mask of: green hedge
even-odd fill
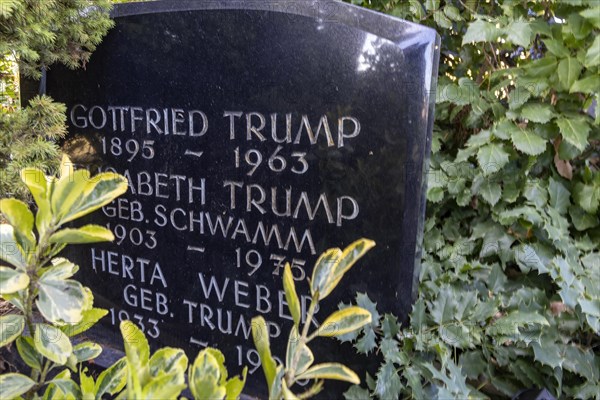
[[[352,2],[436,28],[442,39],[432,158],[430,166],[427,215],[419,296],[412,312],[410,324],[399,329],[391,315],[384,317],[356,341],[356,348],[366,353],[379,350],[385,359],[376,376],[367,378],[369,389],[351,388],[347,398],[366,398],[368,392],[384,400],[401,396],[455,398],[479,397],[508,398],[523,388],[545,387],[561,398],[600,398],[600,252],[599,200],[600,112],[596,106],[600,98],[600,3],[596,0],[542,1],[372,1]]]

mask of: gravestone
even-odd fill
[[[86,221],[108,225],[118,239],[112,244],[73,247],[67,255],[80,265],[79,279],[93,290],[97,304],[110,311],[103,321],[105,342],[119,348],[118,321],[128,318],[142,327],[154,347],[167,345],[185,348],[191,358],[204,346],[215,346],[224,351],[231,374],[237,374],[245,364],[251,371],[245,393],[261,396],[266,386],[250,334],[250,318],[261,314],[268,322],[275,355],[283,355],[291,323],[282,289],[282,267],[289,261],[305,308],[310,297],[307,280],[320,253],[330,247],[344,247],[362,236],[376,241],[377,245],[355,266],[316,314],[317,322],[359,292],[366,292],[382,312],[394,312],[405,321],[417,288],[426,184],[425,179],[431,136],[439,41],[434,30],[336,1],[163,1],[117,5],[114,11],[115,25],[83,70],[72,71],[55,65],[47,74],[47,94],[68,105],[69,135],[63,146],[76,162],[97,171],[115,171],[126,175],[131,185],[128,193]],[[365,360],[355,355],[351,346],[329,339],[315,342],[317,361],[341,361],[364,376]],[[332,397],[343,387],[327,383]]]

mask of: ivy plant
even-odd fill
[[[356,0],[352,2],[436,28],[441,37],[441,58],[436,95],[436,108],[427,196],[428,200],[419,293],[409,319],[398,326],[393,316],[376,317],[354,340],[357,351],[382,357],[381,367],[366,378],[366,387],[354,387],[346,394],[348,399],[381,398],[510,398],[524,388],[545,387],[557,398],[600,398],[600,341],[600,111],[600,9],[597,0],[544,1],[418,0]]]

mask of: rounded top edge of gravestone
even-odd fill
[[[113,18],[118,18],[139,15],[160,13],[211,10],[236,10],[263,11],[289,14],[312,18],[327,23],[340,23],[358,28],[394,42],[403,38],[407,35],[418,35],[422,41],[438,44],[440,40],[439,34],[432,28],[411,22],[386,14],[336,0],[176,0],[157,0],[115,4],[111,13]]]

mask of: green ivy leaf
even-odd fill
[[[579,61],[575,58],[571,57],[567,57],[559,62],[558,68],[557,70],[559,81],[565,90],[569,90],[581,74],[582,66]]]
[[[477,158],[479,165],[485,176],[498,172],[509,162],[509,154],[504,150],[504,146],[500,144],[492,143],[485,146],[481,147],[477,153]]]
[[[590,127],[588,123],[582,118],[563,118],[558,119],[556,122],[564,139],[582,152],[588,145],[588,138]]]
[[[549,180],[548,189],[550,197],[550,205],[554,208],[561,214],[565,214],[571,204],[570,199],[570,193],[560,181],[550,178]]]
[[[462,40],[462,45],[471,43],[484,42],[492,42],[496,40],[501,34],[501,30],[492,23],[479,19],[469,24],[468,28]]]
[[[600,202],[600,185],[596,184],[596,182],[591,182],[593,184],[587,185],[579,181],[575,186],[573,192],[573,196],[574,200],[582,209],[591,214],[595,214],[597,212]]]
[[[479,193],[491,206],[495,206],[500,199],[502,194],[502,191],[501,187],[498,183],[490,181],[491,180],[487,180],[480,186]]]
[[[600,75],[596,74],[583,78],[575,82],[571,87],[568,93],[583,93],[592,94],[600,92]]]
[[[595,39],[593,43],[588,50],[585,56],[585,60],[584,62],[586,67],[591,68],[600,65],[600,36],[596,35]]]
[[[528,22],[521,19],[512,22],[506,29],[507,40],[512,43],[525,47],[528,47],[531,42],[531,38],[533,33],[531,28]]]
[[[526,154],[531,155],[538,155],[542,154],[545,150],[547,141],[528,130],[517,127],[511,132],[511,139],[515,147],[520,151]]]
[[[552,106],[548,104],[536,103],[526,103],[521,110],[521,116],[526,119],[532,122],[541,123],[546,123],[555,117],[555,112]]]

